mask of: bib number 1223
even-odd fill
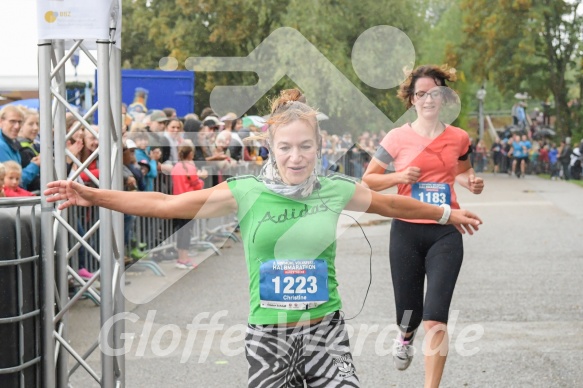
[[[294,310],[303,310],[313,308],[328,301],[328,271],[326,261],[321,259],[311,260],[300,260],[269,260],[261,264],[259,284],[260,290],[260,305],[264,308],[270,308]]]
[[[317,292],[318,288],[317,280],[316,276],[302,277],[297,277],[287,276],[283,277],[277,276],[272,279],[272,281],[274,284],[274,292],[277,294],[281,293],[286,294],[307,294],[305,293],[314,294]],[[283,284],[283,290],[282,287],[282,282]]]

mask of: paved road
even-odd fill
[[[479,234],[465,237],[465,259],[452,304],[451,349],[442,383],[442,387],[582,387],[583,381],[583,189],[570,183],[549,181],[530,176],[520,180],[503,175],[495,176],[485,174],[487,188],[480,197],[458,190],[463,207],[476,211],[485,220]],[[156,277],[151,272],[129,273],[128,297],[132,302],[153,299],[143,304],[127,303],[137,322],[128,322],[127,332],[135,334],[126,359],[127,387],[246,387],[246,370],[241,333],[247,316],[247,279],[241,244],[228,242],[221,257],[199,255],[200,267],[186,275],[163,263],[169,280]],[[349,323],[354,334],[351,340],[357,371],[363,387],[421,387],[423,383],[423,359],[418,356],[406,372],[395,371],[388,353],[395,333],[393,297],[387,255],[389,223],[377,217],[364,217],[364,230],[372,245],[372,284],[363,312]],[[337,265],[346,316],[351,317],[360,309],[369,280],[369,248],[358,227],[350,227],[339,237]],[[72,342],[77,348],[89,344],[96,332],[99,312],[89,301],[84,301],[72,314],[73,329]],[[79,371],[71,378],[74,386],[97,386],[84,371]],[[189,337],[189,324],[201,317],[197,338]],[[212,316],[223,327],[208,328]],[[157,297],[151,295],[166,287]],[[341,224],[350,224],[347,217]]]

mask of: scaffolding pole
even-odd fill
[[[53,205],[46,202],[46,196],[41,196],[41,241],[42,245],[41,280],[42,329],[42,380],[45,387],[56,387],[54,354],[55,340],[53,336],[55,310],[54,273],[54,245],[52,229],[53,218],[52,213]],[[41,144],[41,187],[45,188],[48,182],[54,180],[52,160],[48,161],[47,155],[53,156],[52,112],[51,105],[50,77],[52,46],[52,40],[43,40],[38,43],[39,65],[39,105],[40,137],[45,140]]]
[[[71,246],[70,241],[82,241],[82,233],[77,233],[77,225],[66,211],[58,211],[54,205],[47,203],[45,195],[41,197],[42,253],[42,384],[46,387],[69,387],[72,374],[78,371],[85,371],[103,387],[116,388],[125,386],[125,361],[123,356],[112,356],[101,352],[99,369],[84,360],[98,347],[96,342],[88,349],[77,349],[68,340],[73,329],[69,324],[68,312],[80,299],[80,293],[100,294],[100,328],[117,314],[125,311],[124,299],[121,289],[123,285],[124,255],[123,215],[106,209],[99,209],[99,247],[95,247],[100,265],[100,291],[93,289],[95,278],[85,283],[71,268],[69,262]],[[72,135],[66,133],[65,112],[72,112],[81,125],[73,127],[72,131],[79,127],[91,130],[89,121],[95,109],[90,110],[82,116],[67,102],[65,64],[78,47],[96,64],[98,94],[97,111],[99,126],[99,178],[97,182],[100,188],[121,190],[123,186],[122,166],[121,111],[121,52],[112,42],[116,25],[112,18],[110,38],[95,41],[97,48],[96,62],[81,38],[76,40],[67,52],[64,40],[40,40],[38,44],[41,154],[41,184],[43,188],[54,179],[76,179],[82,171],[87,171],[88,163],[80,163],[67,149],[67,141]],[[115,350],[123,347],[124,320],[119,320],[112,330],[95,332],[95,339]],[[82,287],[70,298],[69,281],[70,276]],[[75,172],[67,176],[67,155],[73,161]]]
[[[121,50],[113,44],[111,45],[110,70],[110,79],[111,111],[113,115],[113,122],[116,136],[114,147],[118,150],[115,154],[115,167],[113,170],[112,187],[117,190],[123,190],[123,181],[122,166],[123,162],[122,151],[123,146],[121,137],[122,131],[122,114],[121,107],[122,103],[121,88]],[[121,240],[117,248],[120,253],[117,258],[117,267],[119,270],[114,274],[115,290],[117,290],[114,296],[114,308],[113,312],[114,316],[121,313],[125,312],[125,297],[122,291],[125,285],[124,281],[125,257],[123,253],[126,245],[128,242]],[[125,320],[119,318],[113,326],[114,344],[114,349],[120,349],[124,346],[122,334],[125,332]],[[115,364],[116,376],[118,382],[121,386],[125,386],[125,374],[120,373],[120,371],[125,371],[125,357],[121,356],[116,356]],[[114,236],[124,236],[124,217],[122,213],[114,212],[113,219]]]
[[[56,240],[55,249],[57,253],[55,272],[56,277],[57,301],[57,306],[63,306],[67,305],[68,299],[68,275],[67,266],[68,236],[64,226],[59,224],[56,235]],[[62,104],[57,104],[55,108],[54,121],[54,143],[60,145],[66,144],[66,121],[65,117],[66,113],[66,107]],[[57,386],[61,388],[67,388],[68,384],[68,360],[67,353],[61,346],[56,361],[56,374]],[[57,94],[66,100],[65,68],[62,66],[57,69],[53,83],[53,93]],[[56,152],[54,156],[54,162],[57,179],[67,179],[67,165],[65,152]],[[53,43],[54,60],[56,64],[60,63],[65,56],[65,44],[64,40],[55,40]],[[59,322],[62,328],[60,334],[66,341],[69,337],[68,314],[64,314]],[[68,219],[68,210],[63,210],[60,214],[62,218]]]

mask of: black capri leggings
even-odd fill
[[[454,226],[448,225],[426,224],[416,224],[394,219],[391,224],[390,243],[390,261],[397,316],[397,323],[403,332],[411,332],[419,326],[422,320],[430,320],[447,323],[449,311],[455,285],[463,259],[463,243],[461,234]],[[427,276],[427,289],[424,302],[424,288],[425,276]]]

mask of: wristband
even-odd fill
[[[444,225],[447,224],[451,214],[451,209],[450,205],[446,204],[439,205],[444,209],[444,211],[442,217],[437,221],[440,225]]]

